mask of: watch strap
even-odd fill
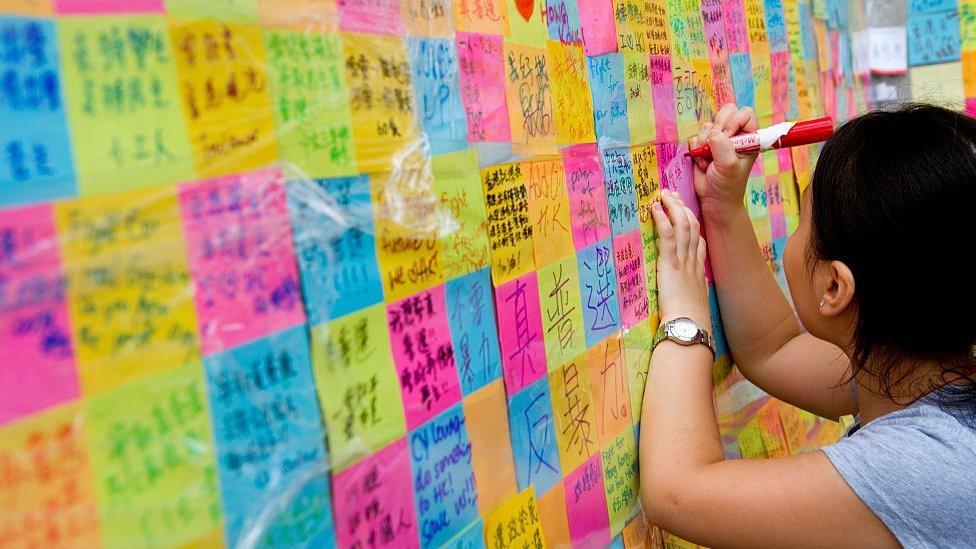
[[[661,323],[653,339],[652,346],[652,351],[656,348],[658,344],[666,339],[670,339],[683,346],[689,346],[696,343],[704,345],[711,353],[714,359],[716,355],[712,336],[708,331],[699,327],[694,341],[690,344],[678,340],[674,338],[669,337],[668,333],[668,329],[673,320],[666,321],[668,322]]]

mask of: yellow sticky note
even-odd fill
[[[488,228],[488,236],[491,248],[491,265],[493,281],[496,287],[525,274],[533,270],[535,266],[533,240],[533,230],[529,215],[528,200],[521,163],[506,164],[482,169],[482,190],[487,210]]]
[[[505,84],[513,151],[517,154],[536,154],[553,153],[557,152],[556,126],[553,116],[553,105],[550,79],[552,70],[546,49],[505,42],[504,48],[504,62]]]
[[[414,158],[422,164],[416,165],[404,159],[400,169],[393,173],[376,175],[371,178],[371,186],[375,224],[377,257],[384,286],[384,294],[388,302],[395,301],[436,285],[444,281],[443,256],[440,233],[448,221],[442,214],[429,165],[421,158]]]
[[[74,17],[58,19],[64,90],[70,90],[65,99],[70,123],[80,195],[89,196],[186,180],[194,178],[193,161],[175,78],[174,53],[165,18],[161,16],[114,16],[110,17]]]
[[[651,213],[653,202],[660,199],[660,176],[656,146],[651,143],[645,145],[632,147],[630,151],[632,169],[638,213],[639,224],[643,231],[644,227],[653,228],[654,224]]]
[[[477,153],[472,149],[464,151],[433,156],[432,168],[434,188],[441,210],[442,221],[441,244],[443,255],[444,278],[449,280],[490,265],[490,250],[487,232],[487,214],[482,196]]]
[[[545,19],[546,6],[545,2],[539,2],[531,0],[506,0],[506,11],[508,15],[509,38],[512,42],[539,47],[545,47],[545,42],[548,37],[548,31]]]
[[[528,201],[529,216],[532,224],[535,263],[539,266],[546,265],[572,254],[575,250],[573,239],[565,172],[562,160],[558,158],[527,161],[521,163]]]
[[[963,110],[965,106],[965,94],[963,81],[962,62],[953,62],[941,64],[913,67],[909,71],[912,100],[935,104],[956,110]]]
[[[593,110],[588,78],[588,72],[582,46],[561,43],[556,41],[547,40],[550,62],[550,72],[557,136],[557,141],[561,145],[596,142],[593,118]]]
[[[389,36],[346,33],[342,35],[343,47],[343,60],[349,92],[357,159],[362,172],[386,172],[397,168],[394,157],[402,156],[406,147],[416,146],[417,133],[413,113],[413,95],[411,83],[411,71],[403,39]]]
[[[339,35],[294,31],[278,31],[266,30],[265,35],[269,63],[268,68],[279,149],[282,160],[294,165],[300,179],[349,176],[357,173],[351,116],[349,108],[349,93],[342,64],[342,44]]]
[[[88,432],[99,504],[101,529],[105,547],[178,546],[211,532],[222,519],[216,459],[203,366],[199,362],[179,368],[172,368],[88,399],[85,407],[88,423]]]
[[[655,140],[655,121],[653,100],[650,79],[649,63],[647,55],[630,52],[624,52],[624,75],[625,91],[627,99],[627,112],[631,143],[639,144]]]
[[[779,407],[779,414],[783,429],[785,433],[789,451],[791,455],[799,454],[806,446],[806,432],[803,420],[797,408],[785,404]]]
[[[547,364],[551,371],[581,355],[586,350],[585,333],[582,312],[581,293],[576,259],[575,255],[571,255],[538,269],[538,282]]]
[[[334,472],[339,472],[404,435],[406,427],[400,389],[392,356],[385,309],[382,303],[350,314],[312,329],[312,348],[313,370],[327,428],[330,454]]]
[[[531,486],[515,496],[485,518],[485,541],[488,549],[505,549],[511,547],[521,547],[525,545],[533,547],[547,547],[542,531],[539,512],[535,496],[535,486]]]
[[[84,394],[91,395],[146,375],[189,362],[199,357],[196,314],[177,197],[173,188],[159,188],[135,193],[116,194],[54,205],[60,239],[61,251],[68,283],[67,292],[77,358]]]
[[[317,32],[336,32],[339,26],[338,11],[335,0],[258,0],[258,7],[262,25],[268,28],[294,30],[308,33]]]
[[[224,175],[262,167],[278,160],[263,40],[260,28],[254,25],[223,24],[210,21],[179,20],[172,23],[171,30],[177,63],[184,112],[186,117],[198,173],[203,177]]]
[[[551,391],[553,412],[560,464],[565,471],[574,471],[601,448],[598,436],[591,393],[591,386],[585,362],[581,359],[571,360],[564,365],[553,370],[548,379]]]
[[[739,432],[737,438],[740,451],[743,458],[748,459],[760,459],[766,457],[766,453],[763,441],[763,437],[754,418],[750,423]]]
[[[0,461],[3,465],[0,495],[0,505],[4,509],[0,521],[0,530],[5,547],[38,547],[61,546],[94,547],[101,546],[98,518],[98,503],[95,496],[89,450],[85,434],[86,419],[83,411],[77,401],[0,428]]]

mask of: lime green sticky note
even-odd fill
[[[259,23],[259,13],[258,0],[165,0],[166,11],[172,16],[196,19],[208,19],[231,23]]]
[[[267,52],[268,68],[280,157],[295,166],[301,178],[323,178],[355,175],[357,170],[349,105],[349,94],[342,63],[342,43],[339,35],[294,31],[266,30],[264,34]]]
[[[539,295],[547,362],[550,371],[554,370],[586,351],[585,331],[582,310],[580,284],[575,255],[570,255],[538,270]]]
[[[509,28],[508,40],[515,43],[537,47],[545,47],[548,36],[547,23],[543,20],[545,9],[545,3],[522,0],[506,0]]]
[[[758,459],[766,457],[766,452],[763,437],[761,432],[754,419],[738,433],[738,438],[739,448],[743,458],[750,459]]]
[[[377,451],[406,433],[406,425],[399,382],[393,360],[387,325],[386,311],[383,304],[377,304],[316,327],[312,330],[312,345],[313,365],[319,397],[323,407],[334,471],[339,472],[365,457]]]
[[[196,539],[212,531],[222,518],[213,439],[203,368],[198,362],[152,375],[89,398],[85,403],[90,448],[99,506],[102,537],[105,547],[174,547]]]
[[[633,429],[629,427],[619,433],[602,451],[602,463],[604,478],[604,486],[612,536],[619,534],[628,520],[633,517],[640,511],[638,473],[638,455]]]
[[[77,167],[79,192],[83,197],[193,179],[195,175],[184,117],[176,84],[174,53],[165,18],[161,16],[78,17],[58,19],[64,88],[72,92],[65,95]]]
[[[445,279],[450,279],[470,273],[490,265],[490,250],[487,232],[487,213],[482,195],[480,174],[477,153],[472,149],[459,152],[437,155],[432,158],[432,170],[434,181],[434,191],[440,205],[439,214],[443,216],[440,225]]]

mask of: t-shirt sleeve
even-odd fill
[[[822,449],[834,466],[857,495],[886,525],[905,547],[947,547],[960,546],[959,528],[976,503],[976,489],[972,489],[974,478],[974,453],[966,444],[972,444],[972,432],[961,428],[951,417],[940,418],[937,413],[919,413],[886,417],[869,423],[849,437]]]

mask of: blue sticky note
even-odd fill
[[[737,104],[741,107],[746,106],[755,107],[755,84],[753,79],[750,54],[746,52],[734,53],[729,56],[729,63],[733,85],[735,91]]]
[[[709,300],[711,319],[711,331],[716,358],[720,357],[728,353],[728,347],[724,332],[724,328],[722,324],[720,310],[714,285],[709,285]]]
[[[2,16],[0,20],[0,118],[3,122],[0,126],[0,206],[33,203],[77,196],[72,156],[60,79],[57,35],[54,21]]]
[[[611,240],[607,238],[579,251],[577,255],[583,310],[584,327],[586,344],[588,348],[620,329],[621,325],[617,281]]]
[[[236,546],[255,535],[260,546],[292,547],[299,545],[314,547],[335,546],[335,534],[333,529],[328,478],[329,459],[324,443],[325,434],[312,376],[306,328],[301,325],[205,358],[208,392],[216,445],[226,537],[229,545]]]
[[[624,68],[623,53],[615,52],[593,57],[586,58],[589,71],[595,127],[598,143],[601,148],[617,146],[627,146],[630,142],[626,95],[624,83]]]
[[[543,494],[562,479],[548,377],[543,377],[509,398],[509,424],[519,492],[534,484],[536,494]]]
[[[961,46],[958,13],[954,10],[934,13],[917,14],[909,16],[906,23],[907,31],[908,62],[910,66],[915,66],[935,64],[959,60]]]
[[[910,15],[920,13],[927,13],[940,11],[953,10],[957,9],[958,5],[958,0],[909,0],[908,5],[908,10]]]
[[[624,545],[623,541],[622,536],[618,534],[617,537],[613,538],[608,546],[608,549],[624,549]]]
[[[779,52],[788,50],[787,30],[784,15],[783,0],[765,0],[765,9],[764,9],[767,34],[770,52]]]
[[[570,0],[546,0],[546,9],[549,37],[564,44],[582,44],[581,28],[576,1]]]
[[[459,76],[459,63],[454,41],[445,39],[419,38],[409,37],[407,41],[408,51],[412,72],[417,118],[429,141],[431,154],[439,154],[461,150],[467,147],[467,122],[460,95]]]
[[[382,283],[376,258],[373,217],[369,180],[366,175],[354,177],[290,182],[287,187],[288,200],[306,307],[310,324],[316,325],[383,301]]]
[[[816,58],[817,54],[816,38],[814,32],[814,26],[810,24],[802,24],[801,28],[805,60],[812,60]],[[799,17],[799,21],[810,21],[811,14],[809,5],[803,3],[798,3]]]
[[[486,268],[446,282],[446,303],[456,364],[463,394],[467,396],[501,376],[501,359],[496,324],[490,270]]]
[[[416,429],[408,435],[420,540],[423,547],[437,547],[449,540],[478,518],[477,493],[471,461],[471,445],[465,425],[465,418],[461,403],[457,404]]]
[[[613,235],[616,236],[639,228],[639,221],[636,200],[635,187],[633,179],[632,163],[629,148],[624,147],[601,150],[602,165],[605,183],[610,222]]]
[[[486,549],[484,538],[484,526],[483,519],[479,519],[469,525],[453,538],[443,545],[441,549]]]
[[[774,267],[774,275],[782,291],[789,296],[789,289],[785,274],[785,270],[783,260],[786,244],[789,238],[784,236],[772,241],[772,248]]]

